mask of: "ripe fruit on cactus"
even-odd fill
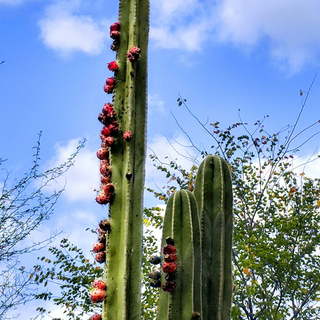
[[[164,246],[163,250],[163,254],[174,254],[176,252],[176,248],[172,245],[168,244],[169,245]]]
[[[93,252],[97,253],[103,251],[105,249],[105,245],[103,243],[99,242],[95,242],[93,245]]]
[[[132,137],[132,133],[130,131],[126,131],[123,133],[123,137],[126,141],[130,141]]]
[[[172,273],[176,271],[177,269],[177,264],[174,262],[164,262],[162,266],[162,268],[163,272],[168,273]]]
[[[164,260],[167,262],[173,262],[177,260],[177,255],[175,254],[169,254],[164,256]]]
[[[108,64],[107,66],[110,71],[116,71],[118,69],[118,65],[116,61],[113,61],[109,63]]]
[[[163,291],[172,292],[176,287],[176,283],[173,281],[168,281],[163,285],[161,286],[163,287],[161,287]]]
[[[138,47],[131,47],[129,50],[129,51],[127,55],[129,61],[132,62],[136,62],[139,58],[140,52],[141,54],[141,49]]]
[[[107,103],[105,104],[104,105],[102,111],[103,114],[108,117],[113,117],[115,114],[115,112],[111,103]]]
[[[110,136],[103,138],[102,141],[102,145],[100,146],[104,147],[108,147],[112,146],[114,142],[114,138]]]
[[[96,198],[96,202],[100,204],[106,204],[110,202],[110,197],[104,193],[105,192],[100,191]]]
[[[95,279],[92,283],[92,286],[97,289],[106,290],[106,284],[103,280],[99,279]]]
[[[101,160],[107,160],[109,157],[109,150],[106,148],[100,148],[97,152],[97,158]]]
[[[108,177],[112,176],[111,175],[111,167],[107,164],[105,164],[101,163],[100,166],[100,172],[103,176]]]
[[[102,316],[100,314],[96,314],[92,316],[91,316],[90,320],[102,320]]]
[[[104,91],[108,94],[112,94],[114,90],[114,86],[106,85],[105,85],[103,89],[104,89]]]
[[[99,227],[102,231],[106,233],[109,232],[110,232],[111,228],[111,224],[109,220],[106,219],[101,221],[100,220]]]
[[[105,252],[104,251],[96,253],[95,258],[95,259],[98,263],[102,263],[105,262]]]
[[[102,138],[110,136],[111,132],[111,131],[108,126],[104,126],[101,131],[101,138]]]
[[[118,22],[114,22],[116,23],[111,24],[110,29],[110,31],[119,31],[120,27],[120,23]]]
[[[98,303],[104,301],[106,297],[106,291],[99,289],[94,289],[90,294],[90,298],[93,303]]]

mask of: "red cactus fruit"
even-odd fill
[[[130,141],[132,137],[132,133],[130,131],[126,131],[123,133],[123,137],[126,141]]]
[[[104,89],[104,92],[108,94],[112,94],[114,90],[114,86],[106,85],[105,85],[103,89]]]
[[[108,177],[110,177],[112,172],[111,169],[112,168],[108,165],[104,164],[100,164],[100,172],[103,176]]]
[[[115,112],[113,107],[111,103],[105,103],[103,107],[102,112],[106,117],[110,118],[115,116]]]
[[[169,244],[163,247],[163,254],[173,254],[177,251],[176,250],[175,246]]]
[[[101,185],[101,189],[104,193],[112,195],[114,194],[114,185],[110,183],[109,184],[103,185]]]
[[[109,63],[108,64],[107,66],[110,71],[116,71],[118,68],[118,63],[115,61],[113,61]]]
[[[114,22],[116,23],[111,24],[110,29],[110,31],[116,31],[120,30],[120,23],[118,22]]]
[[[129,61],[132,62],[136,62],[139,58],[140,52],[141,54],[141,49],[138,47],[131,47],[129,50],[129,51],[127,55]]]
[[[177,255],[175,254],[167,254],[169,255],[165,255],[164,260],[167,262],[173,262],[177,260]]]
[[[115,85],[115,78],[114,77],[110,77],[106,79],[106,85],[113,86]]]
[[[106,297],[106,291],[100,289],[97,289],[93,290],[90,294],[90,298],[93,303],[98,303],[104,301]]]
[[[162,289],[163,291],[172,292],[176,287],[176,283],[173,281],[167,281],[163,286],[162,284]]]
[[[106,184],[111,183],[111,177],[109,176],[100,175],[100,180],[102,184]]]
[[[92,286],[97,289],[106,290],[106,284],[103,280],[99,279],[95,279],[92,283]]]
[[[110,196],[101,191],[96,197],[96,202],[100,204],[106,204],[110,202]]]
[[[103,251],[104,251],[105,247],[105,245],[104,244],[99,242],[95,242],[93,245],[93,252],[97,253]]]
[[[96,314],[92,316],[91,315],[90,320],[102,320],[102,316],[100,314]]]
[[[101,252],[99,252],[95,254],[95,260],[99,263],[104,263],[105,261],[105,252],[103,251]]]
[[[167,273],[171,273],[175,272],[177,268],[177,264],[174,262],[164,262],[162,266],[162,268],[163,272]]]
[[[101,148],[97,151],[96,155],[97,153],[97,158],[101,160],[107,160],[109,157],[109,152],[108,148]]]
[[[114,138],[110,136],[106,137],[102,138],[104,137],[101,138],[103,139],[102,142],[101,146],[104,147],[108,147],[112,146],[114,142]]]
[[[115,40],[119,39],[120,35],[119,31],[110,31],[110,37]]]
[[[110,136],[111,132],[111,131],[108,126],[104,126],[101,131],[101,135],[105,137],[106,137]]]

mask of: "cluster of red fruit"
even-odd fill
[[[109,220],[102,220],[99,224],[98,229],[97,229],[99,234],[98,239],[98,241],[93,244],[93,251],[95,254],[95,260],[99,263],[104,263],[106,257],[105,253],[106,237],[106,233],[110,232],[111,229]]]
[[[176,249],[174,245],[174,242],[172,238],[168,237],[169,238],[166,238],[167,245],[163,247],[164,263],[163,261],[162,268],[163,272],[167,274],[166,275],[165,280],[166,280],[165,284],[161,287],[163,291],[172,292],[176,287],[176,282],[174,281],[175,275],[175,273],[178,267],[176,262],[175,261],[177,260]]]
[[[111,182],[111,168],[109,160],[109,148],[113,145],[114,141],[113,135],[119,131],[119,125],[116,121],[115,112],[111,103],[106,103],[103,107],[102,112],[99,114],[98,119],[104,126],[103,127],[100,134],[101,141],[101,148],[97,152],[97,156],[100,161],[100,176],[101,182],[100,191],[95,200],[100,204],[106,204],[111,202],[114,196],[114,186]]]
[[[152,280],[149,285],[156,288],[161,287],[163,291],[172,292],[176,287],[176,283],[174,280],[176,271],[178,266],[176,262],[177,259],[176,250],[173,239],[171,237],[167,237],[166,240],[167,245],[163,247],[164,262],[162,264],[162,272],[166,273],[165,280],[166,280],[165,284],[161,286],[161,273],[158,271],[154,271],[149,274],[149,276]],[[161,262],[161,258],[157,256],[152,256],[149,262],[153,264],[158,264]]]
[[[90,297],[91,300],[94,304],[99,303],[104,301],[106,297],[106,284],[103,280],[99,279],[95,279],[92,283],[92,285],[93,289],[91,290]],[[102,318],[101,314],[93,314],[95,315],[91,316],[90,320],[102,320]]]

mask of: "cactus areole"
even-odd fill
[[[140,299],[141,281],[142,237],[142,223],[145,157],[146,151],[147,81],[147,51],[149,27],[149,0],[120,0],[118,21],[110,26],[111,49],[117,52],[113,60],[107,64],[105,90],[108,94],[106,98],[112,97],[112,102],[106,103],[98,119],[104,126],[101,132],[102,145],[96,156],[103,161],[107,159],[109,165],[101,166],[102,185],[96,201],[105,206],[112,231],[106,237],[106,261],[105,265],[106,297],[103,303],[102,316],[104,320],[141,320],[141,303]],[[111,184],[115,187],[112,192],[105,187]],[[112,181],[108,184],[104,183],[105,178]],[[107,194],[112,194],[112,198],[108,199]],[[107,172],[110,166],[111,172]]]

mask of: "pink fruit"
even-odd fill
[[[107,66],[110,71],[116,71],[118,69],[118,65],[116,61],[113,61],[109,63],[108,64]]]
[[[103,176],[108,177],[110,177],[112,172],[111,169],[112,168],[108,165],[104,164],[100,164],[100,172]]]
[[[129,50],[129,51],[127,55],[129,61],[132,62],[136,62],[139,58],[140,52],[141,54],[141,49],[138,47],[131,47]]]
[[[101,252],[99,252],[95,254],[95,259],[98,263],[102,263],[105,262],[105,252],[103,251]]]
[[[107,160],[109,157],[109,150],[106,148],[101,148],[97,151],[96,155],[97,153],[97,158],[101,160]]]
[[[100,180],[102,184],[106,184],[111,183],[111,177],[109,176],[105,176],[101,174],[100,176]]]
[[[111,131],[108,126],[104,126],[101,131],[101,135],[105,137],[106,137],[110,136],[111,132]]]
[[[100,314],[96,314],[92,316],[91,316],[90,320],[102,320],[102,316]]]
[[[104,290],[98,289],[93,290],[90,294],[90,298],[93,303],[98,303],[104,301],[104,300],[106,297],[106,292]]]
[[[108,125],[108,129],[109,128],[111,132],[117,132],[119,128],[119,123],[118,123],[114,121],[113,121]]]
[[[103,139],[102,144],[103,147],[108,147],[112,146],[112,145],[114,142],[114,138],[110,136],[106,137],[101,139]]]
[[[100,242],[104,244],[106,244],[106,238],[105,234],[100,234],[98,237],[98,242]]]
[[[105,103],[103,107],[102,112],[105,116],[109,118],[110,117],[111,117],[115,116],[115,112],[111,103]]]
[[[105,245],[104,244],[99,242],[95,242],[93,245],[93,252],[97,253],[103,251],[104,251],[105,247]]]
[[[162,266],[162,268],[163,272],[167,273],[171,273],[175,272],[177,268],[177,264],[174,262],[164,262]]]
[[[126,141],[130,141],[132,137],[132,133],[130,131],[126,131],[123,133],[123,137]]]
[[[101,189],[104,193],[112,195],[114,194],[114,185],[110,183],[109,184],[103,185],[101,185]]]
[[[110,31],[118,31],[120,28],[120,23],[118,22],[114,22],[116,23],[111,24],[110,29]]]
[[[110,202],[110,196],[105,194],[104,192],[99,192],[99,193],[96,198],[96,202],[100,204],[106,204]]]
[[[92,286],[97,289],[106,290],[106,283],[100,279],[96,279],[92,282]]]
[[[110,94],[112,94],[114,90],[114,86],[108,85],[106,84],[103,89],[104,89],[105,93]]]
[[[110,77],[106,79],[106,84],[111,86],[115,85],[115,78],[114,77]]]
[[[110,37],[115,40],[119,39],[120,35],[119,31],[110,31]]]

